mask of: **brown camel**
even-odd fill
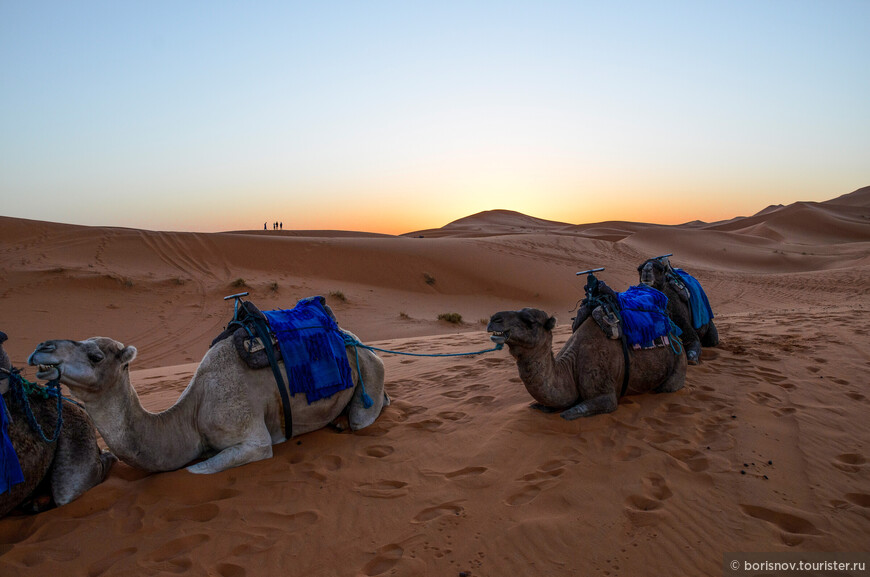
[[[51,498],[57,506],[71,502],[92,487],[102,482],[117,459],[111,452],[99,450],[94,426],[84,410],[67,400],[63,400],[62,425],[58,438],[52,443],[47,442],[29,425],[23,405],[10,392],[12,364],[2,345],[8,336],[0,331],[0,392],[11,417],[8,434],[17,455],[25,481],[12,486],[9,491],[0,496],[0,517],[24,503],[31,503],[26,507],[35,513],[50,504]],[[28,400],[34,416],[46,435],[52,436],[57,423],[57,398],[45,398],[34,393]]]
[[[54,340],[40,343],[28,361],[32,365],[39,365],[38,377],[45,379],[59,378],[82,403],[111,450],[129,465],[149,471],[175,470],[201,458],[205,460],[186,467],[192,473],[213,473],[272,456],[272,445],[286,440],[281,402],[272,371],[251,369],[240,358],[231,339],[219,340],[208,350],[187,387],[173,406],[158,414],[145,411],[130,381],[129,366],[136,355],[136,349],[109,338],[95,337],[84,341]],[[383,362],[371,350],[359,349],[359,363],[365,387],[374,402],[366,408],[353,347],[346,349],[355,386],[309,404],[302,393],[291,397],[292,437],[322,428],[346,412],[351,430],[357,430],[372,424],[390,401],[384,390]],[[287,377],[281,362],[284,381]]]
[[[499,312],[492,316],[487,328],[493,341],[506,343],[510,353],[516,360],[520,377],[528,391],[535,400],[532,407],[548,412],[561,411],[561,416],[568,420],[616,410],[626,368],[621,341],[607,338],[593,318],[587,318],[570,337],[555,358],[552,349],[552,331],[557,320],[543,311],[531,308]],[[648,392],[675,392],[684,386],[686,367],[686,355],[674,353],[669,346],[657,348],[631,351],[629,377],[625,394],[638,394]]]
[[[688,291],[671,268],[666,257],[658,257],[647,260],[638,267],[639,279],[641,283],[652,287],[664,293],[668,298],[668,314],[671,319],[682,331],[681,337],[686,353],[688,364],[696,365],[700,363],[701,349],[702,345],[706,347],[714,347],[719,343],[718,331],[712,319],[707,323],[695,329],[689,301],[690,297]]]

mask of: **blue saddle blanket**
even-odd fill
[[[629,345],[639,345],[644,348],[651,347],[655,339],[666,335],[671,331],[671,324],[667,312],[668,297],[654,288],[643,285],[631,286],[626,292],[617,293],[620,307],[620,312],[624,333]]]
[[[11,489],[15,485],[24,482],[24,478],[17,455],[8,434],[8,427],[7,410],[4,399],[0,394],[0,496]]]
[[[690,308],[692,315],[693,323],[693,327],[697,329],[709,323],[714,316],[706,294],[698,281],[684,270],[678,268],[673,270],[678,273],[690,292]]]
[[[263,311],[271,329],[278,341],[288,378],[290,394],[305,393],[309,404],[354,386],[350,367],[346,355],[343,334],[334,320],[324,309],[322,296],[300,300],[292,310]]]

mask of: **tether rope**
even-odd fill
[[[8,373],[10,382],[10,391],[22,406],[27,420],[33,430],[47,443],[53,443],[58,439],[63,423],[63,396],[60,391],[60,382],[58,378],[49,382],[46,388],[22,378],[18,369],[12,368],[11,370],[0,369],[4,372]],[[47,436],[33,413],[29,400],[30,394],[37,394],[46,399],[53,397],[57,398],[57,420],[54,432],[51,438]],[[74,403],[71,399],[65,399]]]

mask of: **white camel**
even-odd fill
[[[152,413],[143,408],[130,380],[129,367],[137,352],[135,348],[106,337],[95,337],[83,341],[53,340],[40,343],[27,362],[38,367],[37,378],[49,380],[58,377],[81,402],[111,451],[129,465],[152,472],[175,470],[201,458],[206,459],[186,467],[189,472],[207,474],[272,457],[272,445],[286,440],[281,400],[272,370],[252,370],[239,357],[231,339],[220,340],[206,353],[189,384],[172,407],[160,413]],[[381,359],[368,349],[347,347],[347,353],[355,386],[309,404],[303,393],[291,397],[292,437],[322,428],[346,413],[351,430],[359,430],[373,423],[390,400],[384,389],[384,368]],[[365,388],[374,402],[369,408],[364,407],[356,358],[357,351]]]

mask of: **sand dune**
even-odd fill
[[[490,346],[483,321],[498,310],[534,306],[555,314],[557,347],[569,337],[571,310],[582,295],[581,269],[606,266],[600,277],[619,291],[637,282],[636,265],[663,252],[702,281],[715,310],[722,345],[704,351],[701,365],[689,368],[686,388],[674,394],[624,397],[616,413],[569,422],[528,409],[530,399],[507,352],[448,360],[385,355],[386,387],[395,401],[372,427],[353,434],[322,430],[276,446],[274,458],[203,478],[181,471],[149,475],[119,463],[108,480],[72,504],[35,516],[12,515],[0,521],[0,572],[4,575],[149,575],[168,572],[229,577],[283,574],[332,575],[721,575],[724,551],[860,551],[870,530],[870,400],[866,375],[870,365],[870,191],[869,187],[824,203],[798,203],[723,222],[665,226],[622,222],[570,225],[503,211],[484,212],[437,229],[397,237],[330,231],[243,231],[202,234],[75,226],[0,217],[0,324],[14,365],[23,368],[27,356],[41,339],[110,336],[140,348],[131,377],[145,407],[156,412],[170,406],[191,377],[208,344],[230,318],[232,308],[222,297],[245,289],[262,309],[289,307],[300,297],[324,293],[343,325],[377,347],[429,353],[479,350]],[[459,312],[465,322],[456,326],[436,319],[443,312]]]

